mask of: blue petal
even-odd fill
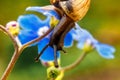
[[[70,30],[70,34],[71,33],[74,40],[78,41],[80,34],[79,33],[81,30],[80,26],[76,23],[75,28],[73,28]]]
[[[84,47],[84,45],[86,41],[85,39],[81,39],[81,41],[80,39],[77,45],[78,48],[83,49]]]
[[[86,40],[86,39],[90,38],[88,39],[94,40],[94,39],[90,33],[86,30],[82,28],[76,23],[75,28],[72,29],[71,32],[74,40],[78,41],[82,39]]]
[[[53,61],[54,59],[54,52],[53,48],[49,46],[44,52],[41,56],[40,59],[41,60],[45,61],[45,62],[49,61]],[[40,53],[45,46],[49,43],[49,39],[47,38],[45,38],[39,42],[38,47],[38,53]],[[61,57],[60,56],[60,53],[58,51],[57,53],[57,58]]]
[[[36,15],[30,14],[28,15],[23,15],[18,18],[18,22],[21,28],[24,29],[28,30],[29,32],[29,30],[32,31],[37,31],[39,28],[44,26],[45,25],[44,21],[41,21]]]
[[[98,43],[97,45],[96,43],[96,48],[100,55],[105,58],[109,59],[113,59],[114,58],[114,54],[113,53],[115,52],[115,48],[112,47],[112,46],[105,44]]]
[[[73,44],[73,38],[70,32],[68,32],[65,37],[64,40],[64,46],[67,47],[71,47]]]
[[[41,7],[36,6],[34,7],[29,7],[25,10],[30,11],[35,11],[43,14],[47,16],[53,16],[57,18],[58,19],[60,19],[60,17],[56,11],[54,10],[53,6],[49,6]]]
[[[88,39],[92,39],[90,40],[94,42],[94,40],[95,40],[92,36],[87,30],[83,29],[81,29],[81,31],[79,33],[80,37],[79,40],[82,39],[86,39],[84,40]]]
[[[24,44],[38,37],[38,36],[35,32],[29,31],[21,30],[18,36],[19,39],[22,44]]]
[[[94,47],[94,44],[98,42],[97,40],[93,38],[93,37],[87,30],[80,28],[80,27],[77,23],[74,30],[73,28],[71,32],[74,40],[78,41],[77,47],[81,49],[83,49],[84,45],[88,39],[89,40],[90,40]]]

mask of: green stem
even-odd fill
[[[74,68],[80,64],[85,57],[87,53],[85,52],[83,52],[79,58],[72,64],[65,67],[61,68],[61,70],[66,71],[70,70]]]

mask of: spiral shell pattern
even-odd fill
[[[62,1],[61,0],[60,5],[64,11],[69,17],[75,21],[79,21],[80,20],[84,17],[87,12],[89,8],[90,2],[90,0],[70,0],[66,1]]]

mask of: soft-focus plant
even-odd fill
[[[21,54],[22,51],[27,47],[29,47],[37,45],[38,49],[38,56],[34,59],[37,61],[39,61],[40,60],[43,65],[46,66],[47,66],[47,80],[62,80],[63,76],[64,76],[64,72],[72,69],[78,65],[84,58],[87,54],[88,53],[94,49],[96,49],[99,54],[103,57],[107,59],[113,59],[115,50],[112,46],[105,44],[101,43],[95,39],[93,37],[88,31],[80,27],[77,23],[77,21],[81,20],[84,16],[88,10],[90,2],[90,0],[74,0],[76,1],[68,0],[70,1],[64,0],[50,0],[50,1],[52,5],[41,7],[38,6],[34,7],[29,7],[25,10],[28,11],[33,11],[41,13],[45,16],[47,17],[43,20],[41,18],[34,14],[30,14],[20,15],[16,21],[12,21],[8,23],[7,23],[6,27],[0,25],[0,29],[10,37],[14,45],[15,50],[12,58],[2,77],[1,76],[1,80],[6,80],[8,76],[12,70],[17,60]],[[78,48],[83,51],[80,56],[74,63],[67,66],[66,67],[60,66],[60,51],[66,52],[63,48],[67,48],[72,47],[75,40],[77,43],[77,48]]]

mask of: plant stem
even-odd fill
[[[70,70],[74,68],[80,64],[81,62],[85,57],[87,53],[85,52],[83,52],[79,58],[72,64],[65,67],[61,68],[61,70],[66,71]]]
[[[6,80],[8,76],[14,67],[16,62],[18,59],[23,50],[30,45],[34,43],[39,41],[49,34],[53,29],[54,28],[51,28],[43,35],[25,44],[21,46],[19,46],[18,42],[17,44],[18,41],[12,36],[10,32],[6,30],[4,26],[0,25],[0,30],[1,30],[7,34],[11,39],[12,40],[14,45],[15,51],[7,67],[2,76],[0,80]]]
[[[13,43],[14,47],[17,52],[18,49],[18,45],[15,39],[14,40],[14,36],[7,30],[6,29],[4,26],[0,25],[0,30],[1,30],[9,36]]]
[[[6,80],[7,77],[12,70],[20,54],[17,54],[18,52],[19,47],[13,35],[7,30],[6,29],[4,26],[0,25],[0,30],[1,30],[9,36],[13,43],[15,50],[10,62],[9,62],[8,66],[4,72],[0,80]]]
[[[14,67],[14,66],[16,62],[19,57],[20,53],[19,55],[17,51],[15,51],[11,59],[11,60],[8,65],[2,76],[0,80],[6,80],[8,76]]]

